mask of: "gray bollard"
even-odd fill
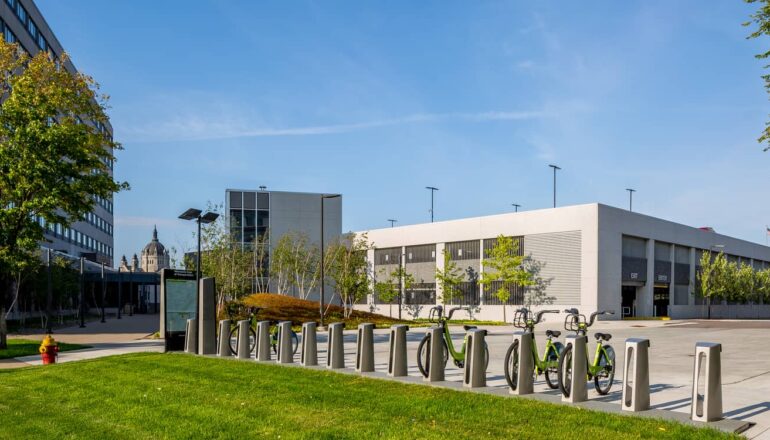
[[[250,320],[240,320],[238,323],[237,356],[240,359],[246,359],[250,358],[249,330]]]
[[[408,376],[407,348],[407,333],[410,328],[406,325],[401,324],[391,326],[389,346],[388,376],[395,377]]]
[[[327,368],[334,369],[339,369],[345,367],[343,334],[344,323],[338,323],[329,324],[328,328],[327,351]]]
[[[481,329],[475,329],[467,331],[465,355],[465,362],[463,386],[469,388],[486,387],[486,381],[485,337],[488,331]]]
[[[256,361],[271,361],[271,348],[270,325],[270,321],[260,321],[257,323],[256,338]]]
[[[214,278],[207,277],[200,280],[199,291],[198,342],[198,353],[202,355],[209,355],[217,353],[216,332],[216,295]]]
[[[695,421],[708,422],[716,421],[723,418],[721,376],[721,344],[717,343],[697,342],[695,349],[695,353],[691,415],[691,419]]]
[[[185,342],[185,347],[184,351],[188,353],[195,354],[197,353],[197,319],[188,319],[186,323]]]
[[[621,406],[623,411],[644,411],[650,409],[649,364],[649,351],[650,343],[649,339],[633,338],[626,339],[624,364],[622,396]]]
[[[374,324],[370,323],[363,323],[358,326],[356,357],[356,365],[355,370],[361,373],[374,371],[374,357],[373,334]]]
[[[308,322],[303,324],[302,331],[302,338],[301,364],[304,366],[318,366],[317,351],[317,323],[313,322]]]
[[[518,344],[517,359],[514,366],[508,365],[514,369],[510,372],[512,381],[514,385],[510,390],[510,394],[521,395],[533,394],[534,390],[534,380],[533,376],[534,364],[532,353],[532,347],[534,335],[529,332],[516,332],[513,336],[513,341]]]
[[[218,356],[223,357],[228,357],[232,356],[230,345],[230,330],[231,322],[228,318],[224,320],[220,321],[219,330],[218,352]]]
[[[565,338],[567,344],[571,344],[572,348],[572,356],[571,363],[572,375],[570,385],[569,396],[562,395],[562,401],[573,403],[582,402],[587,400],[587,385],[586,376],[587,378],[586,351],[587,337],[584,335],[570,335]],[[560,370],[559,374],[563,374]]]
[[[442,327],[432,327],[428,329],[427,334],[429,338],[427,352],[428,350],[425,368],[428,370],[428,376],[424,378],[424,381],[432,382],[445,381],[445,375],[444,350],[443,331]]]
[[[278,336],[277,359],[277,363],[289,364],[294,362],[294,356],[292,346],[291,327],[292,321],[283,321],[278,324]]]

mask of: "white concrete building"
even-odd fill
[[[503,304],[476,282],[484,268],[482,255],[494,246],[495,237],[502,235],[518,238],[522,252],[540,264],[540,276],[546,283],[545,291],[549,304],[541,307],[556,309],[576,307],[586,314],[599,310],[612,310],[616,314],[610,318],[668,316],[675,318],[705,317],[709,313],[702,298],[695,294],[696,272],[702,251],[724,251],[728,258],[761,268],[770,267],[770,247],[600,204],[588,204],[364,231],[375,247],[368,254],[374,279],[382,279],[400,264],[416,279],[413,288],[403,293],[404,316],[425,316],[432,305],[442,303],[442,292],[435,278],[436,267],[443,268],[443,250],[465,271],[466,282],[461,285],[462,299],[454,299],[451,303],[473,305],[475,318],[499,320],[503,318]],[[716,304],[711,307],[711,317],[770,317],[770,305]],[[370,294],[366,303],[356,307],[388,314],[392,307]],[[514,307],[524,302],[524,290],[512,286],[507,315],[510,320]]]

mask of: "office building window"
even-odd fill
[[[245,209],[249,209],[253,210],[257,208],[256,195],[256,193],[252,192],[244,192],[243,195],[243,208]]]
[[[242,193],[240,192],[232,191],[234,192],[230,192],[229,202],[230,206],[231,209],[236,208],[240,209],[241,207],[242,209]]]
[[[257,193],[257,208],[260,209],[269,209],[269,193],[263,192],[259,192],[261,193]]]

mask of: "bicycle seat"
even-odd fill
[[[546,332],[546,336],[549,337],[559,337],[561,333],[560,331],[548,330]]]
[[[464,330],[467,331],[472,330],[477,328],[477,326],[471,325],[463,325]]]
[[[612,335],[605,333],[595,333],[595,337],[597,341],[600,340],[608,341],[611,339]]]

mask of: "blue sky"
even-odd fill
[[[39,7],[79,69],[95,77],[111,97],[111,116],[116,139],[124,144],[116,166],[117,178],[131,182],[132,190],[116,196],[115,255],[136,253],[148,240],[154,223],[164,244],[182,249],[192,245],[192,225],[175,218],[186,207],[223,202],[226,187],[344,193],[344,230],[386,227],[390,217],[406,225],[430,220],[427,185],[436,186],[436,220],[510,212],[516,202],[524,209],[546,208],[552,204],[551,163],[559,164],[558,204],[599,203],[627,207],[626,187],[635,187],[634,210],[694,226],[712,225],[717,231],[764,244],[770,213],[767,195],[770,158],[755,141],[770,110],[761,79],[762,63],[752,56],[767,47],[769,41],[747,41],[742,25],[753,7],[740,1],[704,2],[689,1],[505,2],[347,2],[151,1],[37,0]]]

